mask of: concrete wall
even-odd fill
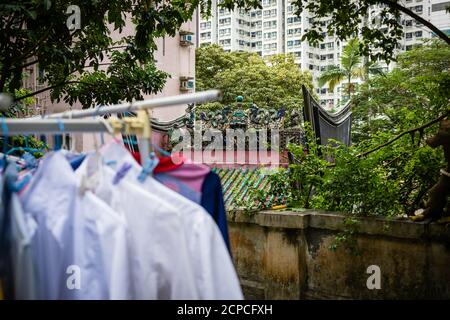
[[[264,212],[251,216],[241,213],[229,213],[229,229],[235,264],[247,299],[422,299],[426,298],[443,299],[450,299],[450,229],[444,225],[411,222],[407,220],[388,220],[381,218],[361,218],[355,236],[357,246],[361,251],[358,255],[342,246],[335,251],[330,250],[329,246],[334,243],[336,235],[344,230],[343,215],[339,214],[315,211],[307,211],[302,213],[286,212]],[[367,274],[367,268],[373,264],[381,268],[381,289],[369,290],[366,283],[371,274]]]

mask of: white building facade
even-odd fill
[[[322,105],[329,109],[335,109],[340,105],[343,87],[339,85],[330,93],[327,86],[319,88],[317,84],[317,79],[321,72],[329,65],[339,65],[341,52],[345,44],[338,40],[334,35],[324,34],[325,38],[318,46],[313,46],[301,40],[304,31],[310,27],[311,15],[306,11],[299,17],[294,15],[295,9],[290,0],[261,0],[262,9],[248,11],[236,10],[232,12],[218,8],[218,3],[222,0],[213,0],[213,8],[211,18],[198,18],[198,42],[200,46],[211,44],[218,44],[228,51],[248,51],[255,52],[264,57],[279,53],[292,53],[300,69],[309,70],[312,74]],[[446,12],[446,7],[450,6],[450,1],[436,0],[403,0],[402,4],[432,23],[445,32],[450,35],[450,14]],[[404,30],[404,35],[397,52],[409,50],[415,45],[419,44],[425,39],[433,37],[433,33],[423,25],[414,21],[410,16],[402,15],[402,23]],[[372,12],[376,15],[381,6],[377,7]],[[386,68],[393,68],[392,62],[389,66],[385,65]],[[367,19],[371,21],[372,16]],[[327,21],[321,22],[325,25]]]

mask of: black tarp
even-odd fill
[[[351,112],[350,103],[348,103],[336,113],[331,113],[324,109],[314,98],[310,93],[305,86],[302,86],[302,90],[304,101],[303,115],[304,121],[310,122],[313,130],[319,143],[323,145],[328,143],[329,139],[333,139],[341,142],[348,146],[350,145],[351,141],[351,136],[350,138],[351,130],[352,114]]]

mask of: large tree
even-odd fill
[[[431,41],[425,45],[399,55],[397,66],[390,72],[383,76],[375,76],[360,86],[357,93],[353,97],[353,112],[354,122],[352,130],[354,143],[380,132],[391,133],[399,133],[410,128],[418,126],[448,112],[450,96],[449,88],[450,84],[450,47],[440,41]]]
[[[196,54],[196,77],[199,90],[217,88],[223,90],[223,99],[222,104],[209,104],[209,106],[220,106],[233,103],[238,95],[243,96],[245,102],[252,102],[261,107],[278,108],[282,106],[288,109],[297,108],[302,105],[301,88],[302,84],[307,86],[312,91],[312,75],[308,72],[302,72],[295,63],[293,56],[281,54],[265,59],[254,53],[226,52],[220,47],[215,45],[205,47],[198,48]]]
[[[37,64],[46,71],[43,79],[49,86],[39,91],[50,90],[52,99],[58,99],[62,97],[71,104],[78,100],[86,107],[94,104],[114,103],[120,100],[129,100],[141,98],[142,93],[156,93],[163,87],[167,74],[156,69],[154,61],[155,40],[159,37],[174,35],[179,26],[191,18],[198,7],[204,16],[211,12],[211,0],[176,0],[172,1],[154,0],[43,0],[21,1],[6,0],[0,4],[0,92],[13,93],[21,87],[22,72],[25,67]],[[394,50],[402,33],[402,26],[398,18],[400,11],[408,14],[426,26],[450,44],[449,38],[428,22],[393,0],[323,0],[319,1],[295,0],[298,16],[305,8],[313,15],[312,27],[306,31],[304,38],[312,42],[320,41],[323,36],[320,23],[322,17],[330,18],[327,30],[342,39],[347,39],[361,33],[363,53],[389,59],[393,57]],[[373,4],[386,4],[380,15],[384,30],[377,25],[361,24]],[[247,9],[261,7],[260,0],[224,0],[218,6],[232,10],[237,7]],[[130,17],[136,26],[136,33],[117,42],[111,38],[111,31],[121,31]],[[72,12],[67,9],[74,5],[80,7],[81,27],[71,31],[67,26],[67,21]],[[98,69],[105,57],[111,60],[106,70]],[[15,96],[17,100],[36,94],[36,92],[21,96]]]
[[[158,37],[173,36],[183,23],[190,20],[198,7],[205,15],[211,10],[211,1],[206,0],[170,1],[155,0],[45,0],[17,1],[9,0],[0,2],[0,92],[14,93],[21,88],[24,68],[37,64],[45,71],[43,79],[48,85],[45,89],[23,95],[15,96],[16,101],[50,89],[52,99],[56,100],[62,98],[71,105],[78,100],[86,107],[96,104],[115,103],[121,100],[141,99],[143,94],[155,93],[162,89],[168,75],[155,67],[154,52],[156,48],[155,41]],[[121,32],[130,19],[135,25],[135,34],[123,38],[119,41],[113,41],[112,32]],[[251,0],[227,1],[220,5],[232,9],[236,6],[248,9],[257,6],[258,1]],[[78,13],[74,8],[79,8],[80,26],[71,29],[68,21]],[[108,61],[106,70],[100,68],[104,60]]]

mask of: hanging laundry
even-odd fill
[[[62,153],[58,152],[45,156],[30,185],[21,196],[25,216],[35,218],[38,226],[33,241],[32,250],[34,254],[40,289],[39,299],[129,299],[133,297],[129,283],[128,263],[126,243],[127,235],[125,221],[90,192],[80,195],[78,190],[79,182],[69,163]],[[66,281],[72,271],[80,275],[79,284],[76,280],[71,288]]]
[[[11,220],[11,254],[14,282],[14,294],[16,299],[25,300],[39,299],[37,278],[33,263],[32,241],[37,228],[37,225],[33,218],[25,216],[17,193],[13,192],[10,196],[10,204],[8,210],[8,214]],[[16,171],[15,166],[9,166],[12,170]]]
[[[202,205],[213,218],[218,225],[228,249],[230,249],[227,220],[220,178],[216,174],[212,172],[208,166],[201,164],[195,164],[180,160],[177,156],[174,162],[172,157],[161,157],[160,162],[155,169],[155,178],[164,185],[182,195],[188,199]]]
[[[113,209],[124,217],[130,229],[130,243],[132,282],[136,295],[135,299],[197,299],[198,295],[187,246],[186,245],[186,230],[181,223],[182,213],[178,211],[169,203],[133,184],[125,180],[113,185],[115,171],[103,164],[99,169],[101,178],[97,187],[94,191],[97,196],[108,204]],[[80,177],[87,173],[87,162],[93,154],[89,154],[75,173]]]
[[[227,220],[224,201],[222,188],[221,181],[218,175],[214,172],[210,171],[206,176],[203,183],[202,188],[201,206],[211,215],[216,222],[221,232],[225,242],[231,253],[230,247]]]
[[[153,177],[148,176],[143,183],[139,182],[135,177],[143,169],[127,151],[122,145],[112,143],[101,149],[105,163],[112,163],[111,167],[117,172],[117,168],[121,168],[127,164],[132,165],[128,173],[123,179],[143,188],[159,198],[173,205],[178,211],[182,213],[181,220],[186,230],[189,230],[187,237],[188,249],[193,263],[194,273],[197,280],[196,284],[198,289],[200,299],[241,299],[243,298],[238,279],[230,256],[225,243],[219,229],[209,214],[200,206],[192,202],[156,181]]]
[[[154,179],[149,162],[158,158],[146,157],[144,169],[121,143],[113,142],[84,155],[65,150],[50,152],[40,159],[35,159],[30,153],[20,158],[9,157],[0,168],[0,299],[41,299],[45,300],[114,299],[244,299],[238,277],[230,255],[228,241],[211,214],[201,206],[206,178],[210,173],[209,167],[186,163],[161,163],[167,170],[157,174],[167,178],[178,193]],[[29,123],[40,128],[38,132],[45,132],[47,125],[37,120]],[[89,130],[104,130],[102,123],[89,123]],[[87,122],[70,123],[80,133]],[[190,192],[191,197],[182,196]],[[8,132],[3,125],[2,132]]]
[[[163,171],[158,165],[155,170],[155,174],[157,177],[160,175],[166,174],[178,180],[195,192],[201,193],[204,180],[207,175],[210,171],[210,168],[206,165],[184,162],[171,169],[165,166]],[[161,164],[161,157],[160,162]]]
[[[3,299],[9,300],[14,298],[13,285],[13,276],[11,256],[10,227],[10,218],[8,214],[8,210],[10,203],[10,193],[7,187],[7,180],[5,174],[9,167],[13,166],[15,163],[9,163],[5,160],[4,164],[5,166],[4,170],[0,176],[0,246],[0,293]]]

